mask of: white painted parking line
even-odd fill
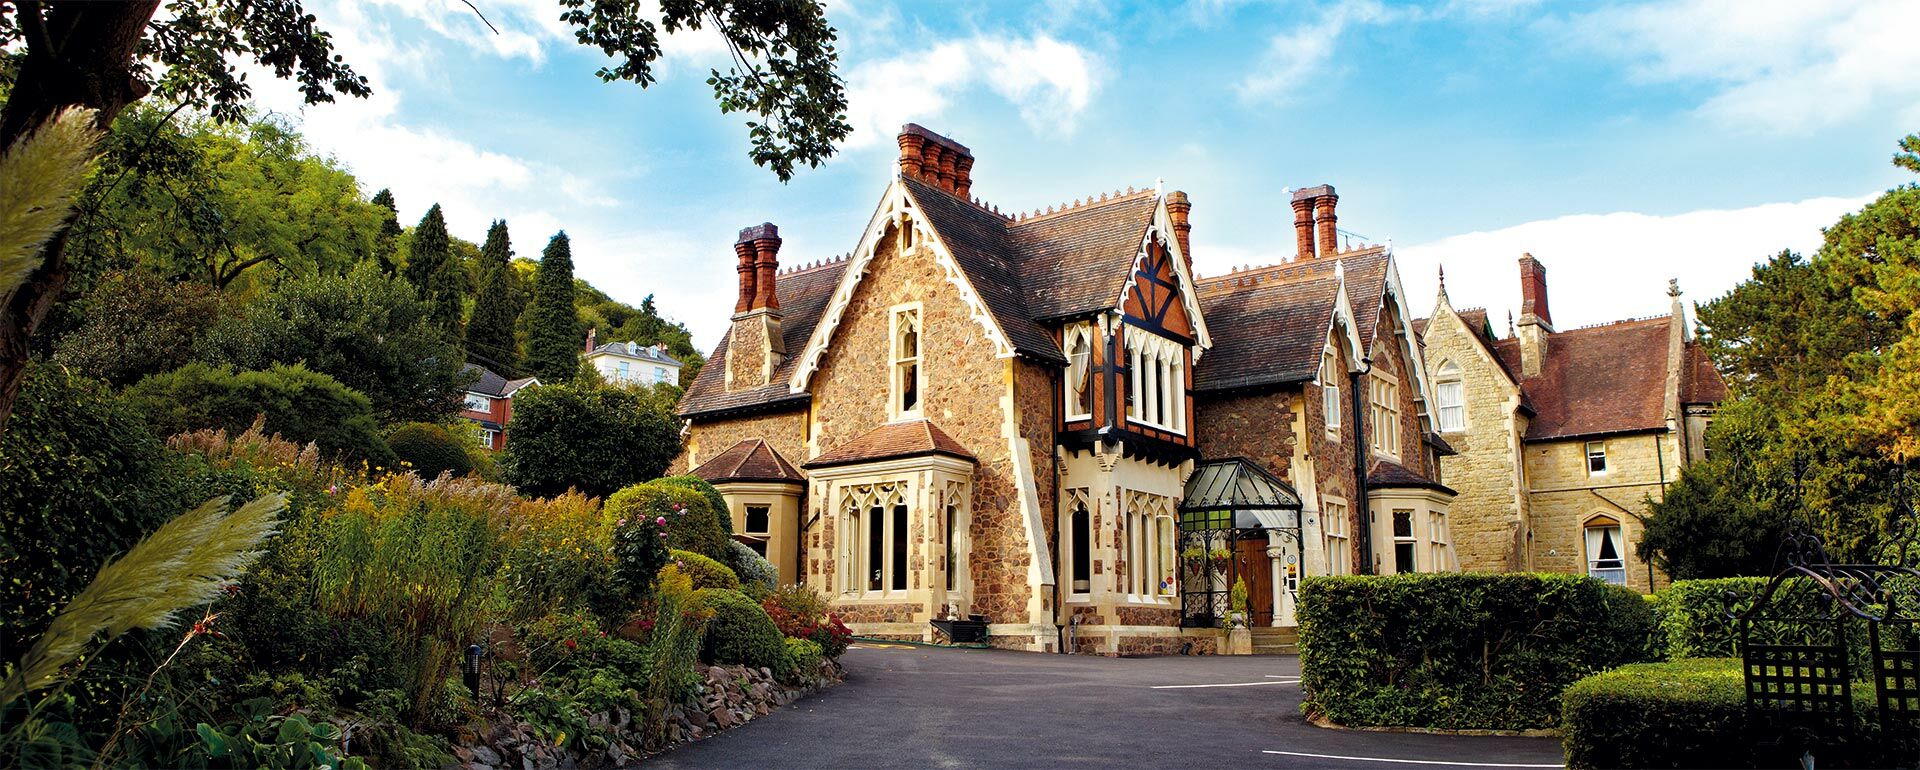
[[[1301,677],[1293,675],[1263,675],[1267,678],[1280,679],[1288,679],[1294,681],[1298,681]]]
[[[1151,689],[1177,689],[1254,686],[1263,685],[1275,685],[1296,684],[1296,681],[1258,681],[1254,682],[1223,683],[1213,684],[1197,684],[1152,686]]]
[[[1565,768],[1563,764],[1538,764],[1471,762],[1388,758],[1335,755],[1271,750],[1266,750],[1262,753],[1310,758],[1405,764],[1449,766],[1512,768]]]

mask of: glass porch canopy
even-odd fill
[[[1297,492],[1286,483],[1243,457],[1202,461],[1187,482],[1182,503],[1179,508],[1183,527],[1190,529],[1297,529],[1303,504]]]

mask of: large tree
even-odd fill
[[[487,363],[504,375],[511,376],[519,371],[519,354],[517,349],[515,330],[520,312],[520,305],[512,284],[510,237],[505,220],[495,220],[490,227],[479,257],[479,288],[466,330],[467,351],[470,358]]]
[[[503,478],[527,496],[553,496],[573,488],[590,495],[604,497],[624,487],[659,477],[679,451],[678,423],[662,410],[648,406],[652,397],[639,391],[581,383],[569,383],[526,389],[516,396],[512,429],[501,463]]]
[[[464,281],[453,257],[452,246],[441,207],[436,202],[426,213],[412,234],[408,250],[406,277],[429,307],[434,323],[454,339],[460,339],[462,309],[464,297]]]
[[[581,341],[581,324],[575,304],[575,290],[569,237],[563,231],[552,237],[544,251],[536,273],[533,301],[530,308],[527,369],[546,384],[572,380],[578,370]]]
[[[107,2],[15,0],[0,4],[0,49],[20,51],[19,63],[0,122],[0,154],[68,108],[90,107],[103,131],[127,105],[157,91],[166,101],[206,110],[216,121],[241,119],[252,90],[241,71],[254,63],[297,83],[307,103],[331,102],[336,94],[368,96],[369,83],[333,52],[331,38],[297,0],[176,0],[156,19],[162,0]],[[558,0],[563,20],[573,28],[580,44],[597,48],[614,60],[596,72],[604,81],[629,81],[644,87],[654,81],[653,66],[662,54],[662,31],[713,29],[726,41],[734,64],[727,72],[713,71],[708,81],[722,112],[747,112],[752,159],[786,181],[797,164],[819,165],[849,132],[843,83],[836,74],[835,34],[818,1],[692,0],[655,5],[611,0]],[[38,264],[23,287],[0,295],[0,430],[11,412],[24,376],[31,335],[66,289],[70,274],[64,255],[68,228],[63,227],[42,249]]]
[[[399,239],[403,232],[397,218],[397,206],[396,201],[390,189],[383,188],[374,195],[371,202],[384,210],[380,215],[381,219],[374,246],[374,255],[383,271],[390,275],[397,273]]]

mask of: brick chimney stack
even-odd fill
[[[769,222],[740,230],[734,249],[738,258],[737,270],[740,276],[739,296],[728,339],[725,384],[729,391],[756,388],[768,384],[772,372],[785,357],[777,292],[778,251],[782,242],[777,227]]]
[[[596,346],[596,328],[590,328],[586,336],[584,353],[592,353]]]
[[[1294,191],[1291,201],[1295,216],[1297,259],[1310,259],[1316,256],[1328,256],[1338,252],[1335,208],[1338,198],[1333,186],[1324,184]]]
[[[755,251],[751,242],[743,239],[736,242],[734,249],[737,255],[738,292],[734,313],[745,313],[754,306],[757,280]]]
[[[975,160],[967,147],[916,124],[910,123],[903,126],[898,136],[900,172],[904,177],[917,179],[965,199],[971,195],[971,169]]]
[[[1193,274],[1190,240],[1191,225],[1189,219],[1192,204],[1187,194],[1182,191],[1173,191],[1167,195],[1165,202],[1180,251],[1189,276]]]
[[[1296,191],[1291,203],[1294,213],[1294,223],[1296,231],[1296,260],[1307,260],[1314,258],[1314,240],[1312,216],[1313,200],[1309,197],[1302,197],[1300,191]]]
[[[1528,252],[1519,259],[1522,296],[1521,313],[1516,334],[1520,341],[1522,364],[1522,375],[1528,377],[1538,376],[1541,372],[1544,359],[1548,351],[1550,336],[1554,332],[1548,307],[1546,268]]]

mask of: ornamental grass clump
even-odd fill
[[[466,646],[476,640],[488,618],[484,612],[500,562],[500,541],[494,528],[507,522],[516,498],[507,487],[459,479],[424,482],[408,473],[386,477],[374,485],[351,489],[327,516],[327,542],[316,563],[320,608],[340,618],[372,618],[391,630],[401,669],[406,672],[412,699],[412,725],[421,725],[433,700],[456,667]]]
[[[521,621],[584,606],[600,618],[603,625],[618,623],[633,607],[632,597],[617,583],[613,523],[605,519],[598,500],[574,491],[553,498],[520,501],[513,506],[504,535],[504,556],[499,576],[508,614]]]

